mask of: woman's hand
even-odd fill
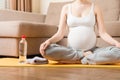
[[[90,51],[86,51],[88,52],[84,52],[83,55],[86,56],[92,54],[92,52]]]
[[[119,48],[120,48],[120,43],[118,41],[115,46]]]
[[[43,54],[45,53],[45,49],[50,45],[50,41],[48,40],[47,40],[41,44],[40,47],[40,53]]]

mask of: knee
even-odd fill
[[[39,53],[44,57],[48,54],[48,50],[52,47],[51,46],[50,44],[44,51],[44,53]],[[39,50],[40,52],[40,49]]]
[[[109,46],[109,51],[112,53],[120,53],[120,48],[114,47],[116,46],[111,46],[110,48]]]
[[[55,52],[54,48],[56,45],[57,44],[52,44],[50,45],[45,49],[44,54],[41,54],[43,57],[48,58],[52,57],[54,54],[54,50]]]

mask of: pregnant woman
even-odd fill
[[[106,31],[105,28],[102,13],[100,9],[97,5],[93,3],[88,0],[74,0],[73,2],[65,5],[62,10],[59,24],[59,28],[56,34],[41,44],[40,48],[40,52],[46,59],[53,60],[64,63],[81,63],[82,61],[82,64],[106,64],[120,62],[119,57],[120,59],[120,43],[112,38]],[[96,45],[96,35],[94,30],[95,24],[97,24],[100,37],[105,41],[112,45],[112,46],[101,48],[97,48]],[[66,47],[56,44],[55,43],[61,40],[64,36],[67,30],[65,29],[69,29],[68,40],[67,39],[68,46]]]

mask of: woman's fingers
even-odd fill
[[[50,42],[45,41],[47,42],[42,43],[40,47],[40,53],[43,54],[45,53],[45,49],[48,47],[49,43]]]
[[[116,47],[120,48],[120,43],[118,43],[117,42]]]
[[[43,54],[44,54],[44,51],[45,47],[44,49],[45,44],[43,42],[40,47],[40,53]]]
[[[48,44],[46,42],[44,45],[44,50],[47,48]]]

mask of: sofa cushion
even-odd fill
[[[47,24],[53,24],[51,25],[55,24],[53,25],[58,25],[59,23],[60,14],[62,9],[62,5],[63,6],[68,3],[70,2],[54,2],[56,3],[52,2],[54,3],[50,3],[50,5],[49,5],[47,14],[45,22]]]
[[[108,34],[109,34],[114,37],[120,37],[120,22],[118,21],[111,21],[109,22],[105,22],[105,28]],[[99,36],[98,31],[96,28],[96,32],[97,36]]]
[[[119,9],[120,5],[120,0],[104,0],[106,1],[100,0],[91,0],[94,2],[98,4],[101,8],[103,12],[104,20],[107,21],[114,21],[112,20],[117,21],[119,19],[119,15],[120,7]],[[46,18],[45,23],[50,24],[58,25],[59,24],[59,20],[62,7],[64,5],[68,3],[71,3],[69,2],[53,2],[55,3],[50,3],[47,14]]]
[[[54,33],[55,34],[57,30],[57,27],[53,25],[49,25],[41,23],[34,22],[20,21],[0,21],[0,37],[19,37],[23,34],[24,34],[28,37],[45,37],[43,38],[47,37],[51,37]],[[54,27],[51,27],[52,26]]]
[[[111,46],[112,45],[106,42],[102,39],[101,38],[97,38],[97,42],[96,46],[101,47]],[[113,37],[114,39],[120,42],[120,37]]]
[[[116,37],[120,37],[120,22],[118,21],[111,21],[113,22],[108,22],[104,23],[106,24],[106,29],[108,33],[112,36]]]
[[[97,38],[97,41],[96,46],[100,47],[104,47],[109,46],[111,45],[109,44],[102,39],[101,38]],[[67,46],[67,38],[63,38],[62,40],[57,43],[64,46]],[[120,37],[113,37],[114,39],[120,42]]]
[[[102,10],[104,19],[106,21],[115,21],[119,19],[120,5],[120,0],[104,0],[106,1],[100,0],[95,0],[95,2],[99,5]]]

